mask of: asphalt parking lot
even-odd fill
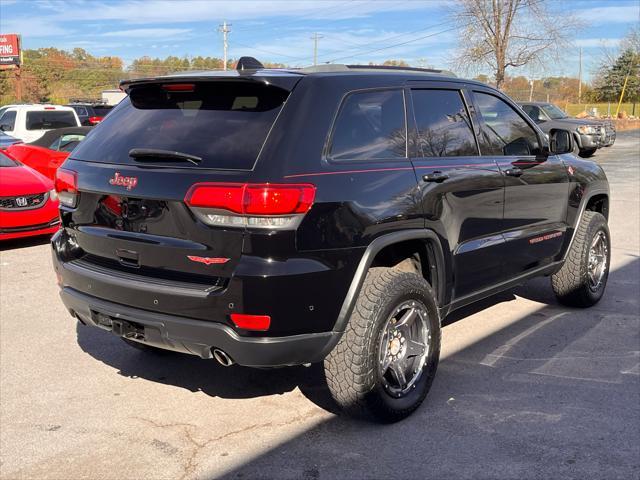
[[[610,223],[613,246],[612,269],[604,299],[591,310],[572,310],[557,305],[547,279],[538,279],[446,320],[440,369],[425,404],[409,419],[387,427],[350,420],[333,412],[314,366],[263,371],[236,367],[224,368],[213,362],[176,354],[158,356],[132,349],[111,334],[77,325],[60,303],[46,240],[13,242],[0,246],[0,471],[1,479],[89,479],[272,478],[276,479],[401,478],[515,478],[638,479],[640,472],[640,131],[621,133],[614,147],[599,150],[593,160],[603,164],[611,183],[612,195]]]

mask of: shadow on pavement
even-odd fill
[[[556,302],[547,279],[538,279],[512,291],[518,296],[549,300],[549,304],[520,318],[501,330],[478,338],[468,346],[443,358],[431,391],[424,404],[412,417],[395,425],[385,426],[354,421],[336,416],[243,463],[225,474],[222,478],[340,478],[483,479],[586,478],[627,479],[640,477],[640,323],[638,274],[639,262],[635,260],[611,274],[607,292],[599,305],[591,309],[567,309]],[[473,328],[477,319],[459,317],[454,328]],[[221,478],[219,474],[211,474],[209,478]],[[505,293],[501,301],[510,300]]]
[[[640,319],[638,303],[638,263],[637,259],[610,274],[607,292],[599,305],[587,310],[564,308],[556,302],[547,279],[537,279],[524,286],[496,296],[445,319],[444,338],[449,328],[473,329],[476,319],[467,316],[494,304],[513,301],[516,295],[547,304],[496,332],[477,335],[469,345],[443,358],[431,391],[424,404],[409,420],[386,426],[356,421],[337,415],[245,462],[225,474],[225,478],[509,478],[638,478],[640,473],[640,371]],[[94,328],[77,326],[78,343],[84,351],[129,377],[139,377],[224,398],[258,397],[288,392],[297,387],[313,402],[336,413],[321,382],[321,367],[259,370],[238,367],[224,368],[213,362],[178,354],[160,359],[151,354],[132,349],[116,338]]]
[[[43,235],[41,236],[20,238],[16,239],[0,241],[0,251],[14,250],[42,245],[50,243],[51,235]]]

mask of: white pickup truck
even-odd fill
[[[19,105],[9,105],[0,107],[0,130],[13,137],[28,143],[39,139],[46,131],[58,128],[81,126],[80,121],[74,109],[70,107],[56,105],[40,104],[21,104]]]

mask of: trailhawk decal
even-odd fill
[[[206,265],[217,264],[224,264],[226,263],[231,259],[227,258],[220,258],[222,257],[216,258],[209,257],[191,256],[187,256],[188,259],[195,262],[202,263]]]
[[[109,184],[116,186],[124,186],[127,190],[131,190],[136,187],[138,181],[137,177],[122,176],[119,172],[115,172],[114,176],[109,180]]]
[[[561,232],[553,232],[542,236],[536,237],[529,239],[529,244],[534,244],[549,240],[555,238],[562,236],[564,234]]]

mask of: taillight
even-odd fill
[[[186,196],[185,201],[188,205],[201,220],[210,225],[284,229],[295,228],[304,214],[311,208],[315,197],[315,186],[311,184],[250,184],[228,183],[200,183],[191,187]]]
[[[60,203],[69,207],[75,207],[78,195],[77,184],[77,172],[61,168],[58,168],[56,172],[55,187]]]
[[[265,331],[269,329],[271,320],[270,316],[264,315],[231,314],[230,316],[233,323],[238,327],[247,330],[261,331]]]
[[[102,121],[104,117],[100,116],[92,116],[90,117],[89,118],[89,123],[93,124],[91,125],[96,125]]]

